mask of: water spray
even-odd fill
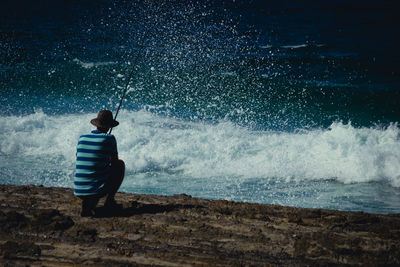
[[[128,76],[125,88],[124,89],[123,93],[116,111],[114,119],[115,121],[117,117],[123,101],[126,95],[129,85],[134,73],[135,68],[138,62],[140,56],[144,47],[146,46],[142,45],[141,45],[139,49],[133,62],[133,65],[131,70]],[[143,40],[146,40],[148,35],[150,31],[150,27],[148,27],[144,35]],[[109,134],[111,134],[113,128],[110,128]]]

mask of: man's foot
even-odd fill
[[[82,210],[81,215],[81,217],[94,217],[95,215],[95,214],[94,210]]]
[[[87,199],[83,199],[82,203],[82,207],[81,216],[84,217],[93,217],[95,214],[94,210],[96,207],[97,203],[99,200],[99,198],[85,198]]]
[[[115,199],[109,200],[107,198],[107,200],[104,205],[104,209],[105,208],[109,210],[118,210],[123,208],[123,205],[121,204],[116,203]]]

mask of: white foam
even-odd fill
[[[386,181],[395,187],[400,187],[400,144],[399,140],[400,130],[396,123],[384,129],[374,128],[355,128],[351,124],[333,123],[329,129],[304,131],[294,133],[266,131],[253,131],[237,126],[230,122],[221,122],[217,124],[208,124],[196,122],[189,122],[158,116],[144,110],[137,112],[123,110],[119,116],[120,125],[112,131],[117,137],[120,156],[125,161],[128,174],[135,175],[146,173],[178,173],[184,177],[189,177],[211,181],[217,177],[228,179],[279,179],[283,181],[325,180],[332,179],[345,183],[354,183],[376,181]],[[92,128],[89,122],[96,114],[49,116],[38,110],[35,114],[18,117],[14,116],[0,117],[0,122],[3,126],[0,135],[0,149],[2,160],[0,167],[7,168],[7,160],[17,156],[25,159],[42,160],[42,171],[56,168],[58,172],[68,176],[66,184],[71,183],[74,169],[76,143],[80,134],[89,133]],[[21,166],[28,169],[30,166]]]
[[[85,62],[80,60],[76,58],[74,58],[73,61],[74,62],[78,64],[82,67],[86,69],[89,69],[95,67],[107,65],[116,64],[115,62]],[[119,73],[118,75],[120,75]]]
[[[238,73],[231,71],[233,72],[222,72],[221,74],[225,76],[236,76],[237,74]]]

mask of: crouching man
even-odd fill
[[[81,216],[87,217],[94,216],[94,211],[100,198],[106,197],[104,208],[113,210],[122,208],[122,205],[116,203],[114,198],[124,178],[125,168],[124,162],[118,158],[117,143],[114,135],[108,133],[109,129],[118,125],[119,123],[113,119],[112,112],[108,110],[103,110],[98,113],[97,118],[92,119],[90,123],[98,128],[89,134],[80,136],[77,147],[76,160],[76,168],[74,182],[74,194],[78,197],[82,199],[82,207]]]

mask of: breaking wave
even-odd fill
[[[343,183],[358,183],[378,181],[388,182],[392,187],[400,187],[400,129],[396,123],[384,128],[356,128],[349,124],[335,122],[327,129],[302,130],[289,132],[277,131],[255,131],[236,125],[229,121],[210,124],[202,122],[190,122],[158,115],[142,110],[137,112],[124,110],[119,117],[121,124],[113,132],[117,137],[120,157],[126,161],[128,174],[135,175],[142,173],[176,173],[188,179],[209,179],[215,177],[224,177],[228,179],[278,179],[282,181],[333,180]],[[9,116],[0,118],[3,128],[0,140],[0,152],[3,159],[0,166],[3,170],[7,169],[7,161],[14,161],[16,156],[33,161],[41,159],[42,163],[38,168],[42,168],[41,173],[47,169],[56,169],[65,176],[56,179],[64,179],[63,184],[71,184],[74,168],[76,143],[79,136],[91,130],[89,122],[97,114],[74,114],[58,116],[51,116],[39,111],[27,116]]]

